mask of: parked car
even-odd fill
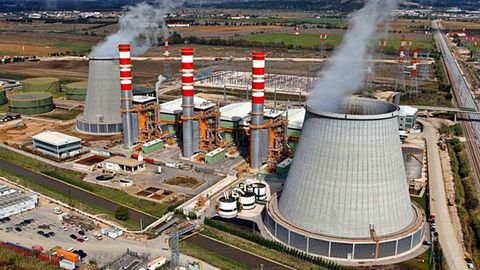
[[[76,240],[81,243],[82,243],[85,241],[81,238],[77,238]]]
[[[17,232],[21,232],[23,230],[19,227],[15,227],[15,229]]]
[[[71,234],[70,237],[71,238],[75,240],[77,239],[77,236],[73,234]]]
[[[473,261],[469,258],[465,258],[466,263],[468,268],[470,269],[474,269],[475,267]]]
[[[3,218],[8,222],[12,220],[8,217]]]
[[[95,238],[100,241],[101,240],[103,240],[103,238],[102,234],[98,233],[94,235]]]
[[[58,215],[63,213],[61,209],[59,207],[55,207],[53,210],[53,214],[54,213]]]
[[[62,226],[61,225],[60,230],[65,231],[67,231],[68,230],[66,226]]]
[[[13,229],[12,227],[7,227],[6,230],[6,232],[10,232],[14,230]]]
[[[82,237],[84,241],[88,241],[89,240],[88,236],[85,235]]]
[[[76,249],[73,247],[71,247],[67,249],[67,251],[72,252]]]
[[[42,231],[37,231],[37,234],[42,235],[44,235],[44,232]]]
[[[56,235],[54,234],[56,233],[52,232],[47,233],[52,237]]]
[[[84,236],[85,234],[86,233],[81,230],[79,230],[78,233],[79,235]]]

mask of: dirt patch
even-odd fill
[[[191,189],[195,188],[199,186],[204,183],[206,181],[186,176],[176,176],[165,181],[164,183],[170,185],[178,186]]]

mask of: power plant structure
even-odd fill
[[[123,124],[123,130],[124,146],[128,148],[132,147],[138,140],[138,114],[135,114],[136,118],[134,122],[133,116],[134,117],[132,105],[133,96],[132,79],[132,72],[131,68],[132,66],[130,54],[130,44],[120,44],[118,48],[119,48],[119,59],[121,99],[121,108]]]
[[[123,129],[122,120],[121,107],[120,72],[118,62],[118,58],[97,58],[89,58],[88,85],[85,104],[85,108],[83,114],[77,117],[76,122],[76,128],[78,131],[94,135],[108,135],[121,133]]]
[[[183,139],[183,157],[190,158],[198,148],[195,150],[193,141],[194,137],[194,124],[193,120],[194,102],[194,76],[193,71],[194,67],[193,60],[193,55],[194,51],[193,48],[181,48],[181,54],[182,86],[182,104],[183,112],[182,117]]]
[[[266,131],[264,123],[264,103],[265,73],[265,52],[254,52],[252,56],[252,103],[250,131],[250,167],[255,170],[257,170],[261,167],[262,163],[266,162],[267,156]]]
[[[375,260],[402,256],[411,252],[421,246],[424,235],[425,213],[420,206],[410,201],[409,193],[398,131],[398,119],[399,107],[388,102],[358,98],[352,98],[345,102],[342,108],[328,111],[323,111],[306,104],[306,114],[301,136],[283,191],[270,199],[263,214],[264,223],[270,235],[280,242],[308,253],[340,261],[356,261]]]

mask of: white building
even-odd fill
[[[104,168],[109,171],[116,172],[137,173],[145,169],[145,163],[142,161],[137,160],[118,156],[114,156],[104,161]]]
[[[0,218],[4,218],[26,211],[33,209],[36,207],[38,200],[37,195],[33,193],[26,194],[21,192],[20,190],[4,186],[0,186]]]
[[[411,129],[415,126],[416,121],[418,112],[418,110],[419,109],[408,106],[400,106],[400,111],[398,115],[398,118],[399,130],[407,130],[407,131]]]
[[[81,147],[81,139],[76,137],[70,136],[62,133],[51,131],[46,131],[35,135],[32,137],[34,146],[34,149],[39,151],[43,153],[54,157],[61,158],[71,157],[76,155],[80,153]]]

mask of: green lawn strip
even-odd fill
[[[103,219],[109,220],[131,230],[140,230],[140,226],[137,222],[132,220],[122,221],[118,220],[114,218],[114,212],[94,204],[71,197],[68,196],[49,188],[49,187],[34,181],[27,177],[22,176],[14,172],[5,170],[6,169],[0,169],[0,175],[22,186],[30,189],[49,197],[63,202],[64,203],[93,215],[102,215]]]
[[[82,52],[87,52],[91,49],[92,45],[91,44],[79,43],[60,42],[53,45],[55,47],[81,53]]]
[[[101,197],[109,199],[113,201],[147,213],[157,217],[161,217],[168,212],[168,207],[172,204],[166,203],[158,203],[134,197],[121,190],[119,190],[83,181],[84,174],[78,172],[56,167],[51,165],[0,147],[0,158],[27,169],[44,174],[70,184],[91,192]]]
[[[297,269],[303,269],[308,270],[314,267],[319,267],[315,265],[304,261],[298,258],[265,247],[255,243],[239,237],[232,235],[209,226],[205,225],[200,233],[209,237],[216,239],[220,241],[234,246],[240,249],[245,250],[258,255],[280,263]]]
[[[292,33],[291,34],[283,33],[271,33],[267,34],[263,34],[249,35],[241,36],[235,39],[244,40],[257,43],[272,43],[281,45],[282,44],[289,46],[293,45],[297,45],[301,47],[310,47],[312,48],[320,46],[320,36],[316,34],[301,34],[297,36]],[[325,42],[325,46],[335,47],[339,45],[343,38],[343,34],[330,34]]]
[[[399,266],[403,269],[427,270],[431,269],[430,268],[429,266],[429,262],[431,251],[431,249],[429,249],[426,251],[421,255],[417,257],[401,263],[397,264]]]
[[[45,262],[37,259],[34,257],[29,257],[4,247],[0,247],[0,269],[10,270],[57,270],[62,269],[49,262]]]
[[[192,257],[194,257],[211,265],[221,269],[238,270],[248,270],[251,268],[246,265],[226,257],[219,255],[218,253],[212,252],[194,244],[190,243],[187,241],[181,241],[179,246],[182,253]]]
[[[6,104],[0,105],[0,112],[8,112],[9,109],[8,104],[7,102]]]
[[[427,200],[425,194],[421,197],[415,196],[411,196],[411,200],[416,202],[417,203],[426,211],[427,211]]]

